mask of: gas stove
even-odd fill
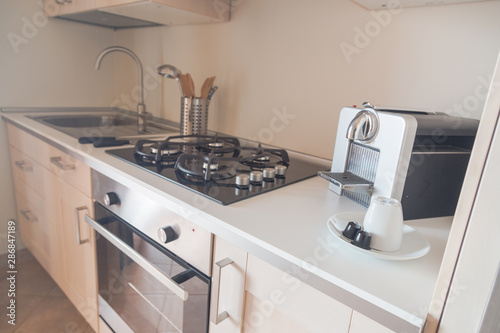
[[[171,136],[162,141],[152,140],[139,140],[134,147],[108,150],[107,153],[133,164],[141,168],[222,204],[226,205],[289,185],[316,175],[318,171],[327,170],[329,166],[312,158],[295,153],[289,155],[286,150],[272,147],[265,147],[258,143],[244,141],[235,137],[216,135],[188,135],[186,136]]]

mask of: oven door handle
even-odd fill
[[[85,222],[91,226],[95,231],[105,238],[111,243],[154,277],[167,288],[184,301],[188,300],[189,293],[182,286],[178,284],[168,276],[163,273],[146,259],[108,230],[103,227],[96,221],[91,218],[87,215],[84,216]]]

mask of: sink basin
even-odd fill
[[[133,126],[137,123],[134,119],[122,117],[119,117],[115,115],[69,115],[61,116],[58,115],[54,116],[45,116],[39,117],[34,119],[56,126],[61,127],[67,127],[80,128],[84,127],[121,126]]]
[[[35,116],[26,116],[37,121],[75,138],[86,137],[92,137],[96,136],[101,137],[105,136],[120,137],[126,137],[154,135],[160,135],[175,132],[177,129],[161,123],[162,120],[154,119],[149,122],[146,132],[138,133],[136,117],[118,112],[110,112],[103,114],[55,114]]]

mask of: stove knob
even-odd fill
[[[120,202],[118,195],[114,192],[110,192],[106,193],[103,200],[105,205],[108,206],[109,206],[121,203]]]
[[[261,183],[263,179],[263,172],[259,171],[251,171],[250,174],[250,182],[253,184]]]
[[[276,177],[281,177],[281,178],[285,176],[287,170],[287,166],[285,165],[276,165],[275,168],[276,173]]]
[[[275,169],[273,168],[264,168],[263,171],[263,177],[265,181],[274,181],[275,175]]]
[[[250,183],[250,176],[247,174],[245,174],[241,173],[236,176],[236,178],[235,182],[237,187],[240,188],[248,188]]]
[[[165,226],[167,227],[160,228],[158,231],[158,236],[161,242],[166,243],[168,243],[177,239],[178,237],[178,235],[171,226]]]

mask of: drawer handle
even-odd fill
[[[229,258],[225,258],[215,263],[215,269],[213,273],[213,282],[215,286],[216,290],[212,294],[212,300],[211,309],[212,309],[210,318],[213,323],[217,325],[224,320],[230,316],[226,311],[219,313],[219,301],[220,291],[221,285],[220,287],[222,269],[227,266],[235,262]]]
[[[75,217],[76,231],[77,243],[78,245],[82,245],[86,243],[90,242],[90,239],[88,238],[84,240],[81,240],[80,231],[80,220],[79,213],[82,211],[87,210],[88,212],[88,208],[86,206],[83,206],[75,208]]]
[[[14,162],[17,167],[24,172],[29,172],[33,171],[33,166],[25,161],[16,161]]]
[[[32,215],[31,211],[28,209],[24,210],[20,210],[21,215],[23,215],[23,216],[28,222],[33,223],[38,221],[37,217]]]
[[[71,164],[64,164],[61,162],[62,158],[63,157],[51,157],[50,160],[50,162],[62,170],[71,170],[75,169],[75,165]]]

